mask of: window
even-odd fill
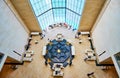
[[[84,6],[85,0],[30,0],[30,2],[31,4],[35,14],[42,29],[42,30],[46,29],[46,27],[52,24],[59,23],[66,23],[72,26],[72,28],[77,29],[78,29],[79,25],[80,19],[82,12]]]

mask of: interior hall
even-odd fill
[[[0,0],[0,57],[0,78],[120,78],[120,46],[119,42],[120,38],[119,32],[120,34],[120,0]]]

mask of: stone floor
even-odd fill
[[[114,67],[109,68],[111,69],[105,70],[101,70],[101,68],[96,66],[94,61],[88,61],[86,62],[83,60],[85,56],[85,53],[84,53],[86,49],[90,49],[90,44],[87,38],[87,36],[81,36],[81,38],[83,42],[81,44],[77,43],[79,42],[79,40],[74,38],[75,34],[75,31],[70,30],[63,28],[55,28],[51,30],[46,32],[46,36],[42,41],[39,36],[35,36],[31,37],[34,39],[31,42],[32,46],[31,44],[30,50],[32,50],[36,53],[31,57],[33,57],[33,61],[31,62],[25,62],[24,65],[19,66],[18,69],[14,70],[10,68],[12,67],[9,65],[5,65],[0,73],[0,78],[56,78],[52,76],[52,70],[51,70],[49,65],[46,66],[44,62],[46,62],[45,61],[42,55],[42,47],[46,45],[47,41],[48,38],[52,39],[56,38],[56,34],[59,33],[63,34],[64,38],[65,38],[71,42],[75,47],[76,54],[74,60],[73,58],[73,62],[72,66],[67,66],[67,67],[63,69],[64,74],[63,78],[88,78],[87,75],[87,73],[92,72],[94,72],[95,77],[93,78],[118,78],[118,76]],[[35,44],[35,40],[37,40],[40,42],[37,44]],[[58,78],[60,77],[56,77]]]

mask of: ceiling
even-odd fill
[[[16,10],[25,24],[26,24],[27,28],[31,31],[39,31],[40,33],[40,29],[38,21],[37,21],[33,11],[32,10],[31,6],[30,8],[29,0],[10,0]]]
[[[79,25],[79,22],[81,17],[81,13],[82,13],[85,1],[86,0],[30,0],[30,2],[32,6],[36,16],[41,26],[42,30],[46,29],[49,25],[55,24],[58,23],[65,23],[69,25],[73,28],[76,29],[78,29]]]
[[[83,12],[81,19],[80,25],[79,27],[79,31],[90,31],[94,24],[104,4],[106,0],[86,0],[85,6]],[[36,17],[35,16],[35,15],[30,5],[30,4],[29,0],[10,0],[13,5],[21,18],[26,25],[29,30],[32,31],[39,31],[41,30],[38,22]]]
[[[98,16],[100,12],[103,7],[104,4],[106,0],[86,0],[86,1],[83,12],[82,17],[80,23],[79,31],[90,31],[92,28],[94,24],[95,23]]]

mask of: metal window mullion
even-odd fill
[[[53,9],[53,5],[52,0],[51,1],[52,9],[51,7],[53,16],[53,21],[55,22],[54,12]]]
[[[68,8],[67,7],[68,10],[78,15],[78,16],[82,16],[80,14]]]
[[[65,0],[65,23],[66,21],[66,12],[67,4],[67,0]]]
[[[46,13],[51,10],[53,10],[51,8],[46,11],[37,16],[38,17]]]
[[[81,11],[82,1],[83,0],[81,0],[80,5],[80,9]],[[81,15],[81,14],[80,13],[80,15]]]
[[[65,9],[65,7],[53,7],[55,8],[51,8],[54,9]]]

